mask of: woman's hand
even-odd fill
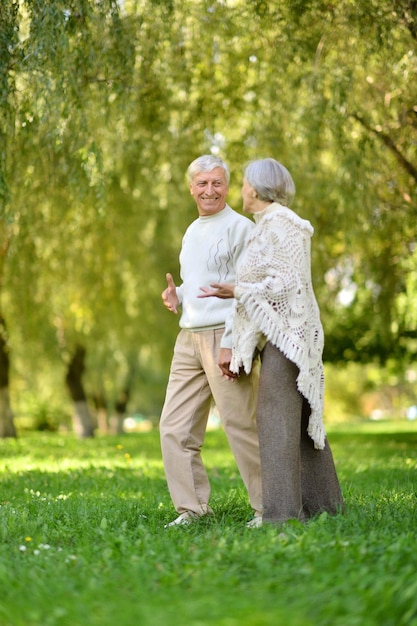
[[[232,356],[232,350],[228,348],[220,348],[220,351],[218,361],[218,366],[222,376],[228,380],[233,382],[239,375],[235,373],[230,370],[230,364]]]
[[[235,284],[227,284],[211,283],[210,288],[206,287],[200,287],[200,289],[203,293],[198,296],[199,298],[212,297],[217,297],[221,299],[229,299],[234,297],[234,292]]]

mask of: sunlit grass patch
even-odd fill
[[[347,513],[333,517],[323,514],[306,524],[293,521],[279,527],[245,528],[251,512],[244,489],[222,431],[208,432],[204,453],[212,487],[212,500],[215,516],[203,518],[187,527],[164,529],[164,524],[176,515],[166,487],[157,432],[134,434],[122,437],[104,437],[86,441],[58,434],[26,435],[17,441],[0,441],[1,474],[0,519],[0,582],[3,590],[0,605],[0,626],[157,626],[179,624],[229,626],[378,626],[417,625],[417,612],[415,535],[416,521],[416,432],[376,431],[348,428],[331,430],[329,436],[347,505]]]

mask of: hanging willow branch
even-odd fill
[[[400,164],[413,178],[417,183],[417,168],[404,156],[390,136],[388,135],[378,128],[373,127],[363,119],[363,117],[357,114],[352,114],[351,117],[357,121],[367,130],[379,138],[394,155],[397,160]]]

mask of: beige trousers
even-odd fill
[[[247,489],[251,506],[257,513],[262,511],[259,447],[256,424],[257,370],[249,376],[243,375],[233,383],[221,376],[217,363],[223,329],[196,332],[181,330],[176,341],[164,405],[160,422],[160,433],[162,453],[166,477],[171,497],[178,514],[189,510],[199,515],[212,512],[209,505],[210,485],[201,457],[201,449],[203,445],[210,408],[213,400],[218,410],[223,427],[243,481]]]

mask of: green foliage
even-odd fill
[[[403,371],[399,369],[396,361],[392,360],[382,367],[377,364],[363,364],[351,362],[342,365],[326,364],[325,369],[325,421],[330,425],[353,422],[365,422],[371,419],[383,419],[404,420],[410,407],[415,406],[417,371],[411,367]]]
[[[5,626],[100,626],[141,624],[151,626],[174,623],[253,626],[312,626],[319,623],[325,626],[415,626],[417,617],[414,532],[416,518],[414,479],[417,461],[417,434],[415,425],[368,424],[362,427],[340,427],[329,434],[347,506],[346,514],[331,517],[323,514],[305,525],[293,521],[276,528],[245,529],[245,522],[250,516],[246,495],[222,431],[208,433],[204,454],[211,482],[215,518],[203,518],[189,527],[164,529],[163,525],[175,515],[164,480],[157,431],[118,438],[110,437],[79,441],[70,436],[44,433],[15,440],[0,441],[1,461],[0,579],[2,583],[1,622]]]
[[[62,407],[58,405],[54,405],[50,398],[44,400],[39,394],[33,395],[27,394],[23,399],[19,407],[19,417],[16,422],[18,430],[23,432],[24,430],[35,431],[56,431],[62,428],[70,429],[71,422],[69,414],[63,411]]]
[[[178,278],[178,252],[185,227],[197,215],[183,176],[189,162],[203,152],[217,152],[228,160],[232,173],[230,204],[239,209],[242,166],[250,159],[272,154],[290,168],[298,188],[294,209],[314,224],[313,261],[314,281],[326,332],[326,361],[371,361],[395,358],[401,365],[414,357],[417,339],[414,289],[415,259],[416,110],[416,13],[407,0],[277,2],[212,1],[72,0],[7,2],[0,7],[0,305],[9,329],[14,372],[36,371],[39,360],[59,369],[68,362],[75,345],[83,344],[87,351],[86,385],[92,394],[104,391],[111,404],[127,380],[139,380],[136,392],[153,412],[161,405],[178,318],[168,314],[159,300],[168,270]],[[20,391],[21,380],[11,383]]]

